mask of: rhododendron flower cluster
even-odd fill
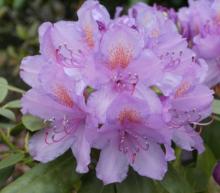
[[[206,62],[197,56],[195,52],[189,48],[186,40],[180,35],[174,22],[165,14],[156,8],[139,3],[130,8],[127,15],[121,15],[119,8],[114,19],[111,19],[107,10],[95,0],[87,0],[78,11],[78,21],[61,21],[53,24],[48,22],[41,25],[39,29],[40,54],[36,56],[30,56],[23,59],[21,66],[21,78],[32,87],[24,96],[22,100],[23,113],[37,116],[45,120],[47,127],[33,135],[29,144],[30,153],[34,159],[44,163],[52,160],[71,148],[77,162],[77,171],[81,173],[88,172],[91,160],[90,155],[92,148],[100,150],[100,154],[96,167],[97,177],[106,184],[123,181],[126,177],[130,166],[141,175],[154,179],[162,180],[167,170],[167,162],[176,158],[171,143],[175,142],[177,146],[189,151],[196,150],[200,153],[204,150],[203,142],[199,134],[195,129],[199,122],[210,115],[213,93],[204,83],[208,69]]]
[[[219,56],[220,46],[220,0],[199,0],[197,1],[193,0],[189,0],[189,7],[185,7],[180,9],[178,13],[178,19],[182,35],[187,38],[190,43],[190,45],[195,52],[200,57],[204,58],[207,62],[209,66],[209,70],[205,82],[210,87],[214,86],[220,82],[220,60]]]

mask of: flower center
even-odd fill
[[[109,68],[113,70],[117,68],[126,68],[129,64],[132,58],[132,50],[128,47],[122,44],[118,44],[118,45],[110,50],[109,63]]]
[[[113,77],[112,80],[114,85],[114,89],[115,89],[120,92],[121,91],[125,90],[131,92],[133,92],[139,80],[139,78],[137,74],[133,74],[129,73],[125,75],[126,74],[123,74],[119,73],[119,74]]]
[[[123,129],[119,130],[119,151],[123,152],[125,154],[129,154],[127,155],[131,158],[131,162],[134,164],[137,155],[140,151],[141,150],[147,151],[149,148],[149,144],[148,140],[146,136],[141,136],[143,135],[138,134],[130,129]]]
[[[60,45],[56,51],[56,58],[59,64],[60,64],[66,67],[82,67],[82,62],[83,64],[82,59],[84,58],[83,54],[81,50],[78,50],[78,52],[73,54],[73,51],[69,48],[68,47],[65,43],[64,45]]]
[[[68,91],[64,86],[60,85],[58,86],[56,86],[54,90],[54,93],[55,95],[62,104],[68,107],[73,108],[74,104],[74,102],[70,95]]]
[[[175,94],[175,98],[181,97],[182,96],[190,89],[191,85],[187,82],[183,82],[180,86],[176,91]]]
[[[168,52],[165,54],[160,56],[160,60],[162,60],[162,64],[163,62],[165,67],[164,68],[165,71],[169,71],[177,68],[181,63],[181,59],[183,52],[181,51],[177,54],[174,52],[170,53]]]
[[[140,121],[140,117],[137,111],[136,111],[132,109],[125,108],[123,111],[121,111],[118,118],[120,123],[123,124],[129,122],[135,123],[139,123]]]
[[[46,129],[45,133],[45,137],[44,139],[46,144],[51,145],[49,144],[57,143],[63,140],[68,136],[74,132],[79,128],[79,125],[84,123],[85,119],[85,118],[83,115],[78,117],[74,117],[68,118],[65,114],[62,119],[57,119],[53,118],[44,121],[48,124],[49,128]]]
[[[189,124],[195,124],[199,122],[201,118],[201,114],[195,109],[194,109],[190,111],[177,111],[176,109],[172,109],[168,111],[171,113],[172,118],[169,124],[170,126],[170,127],[174,128],[178,128],[184,125]]]

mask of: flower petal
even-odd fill
[[[20,68],[20,75],[23,80],[28,84],[33,87],[38,87],[39,85],[39,74],[43,65],[46,63],[47,63],[43,57],[44,56],[37,55],[36,56],[32,56],[26,57],[22,60]]]
[[[111,70],[118,69],[123,69],[127,67],[133,59],[135,59],[140,53],[140,52],[144,45],[143,46],[143,41],[140,35],[137,31],[133,29],[126,26],[120,25],[122,26],[115,26],[108,30],[104,35],[100,46],[101,50],[106,62],[106,64]],[[114,35],[117,33],[117,36]]]
[[[89,171],[88,166],[90,162],[90,153],[91,149],[90,145],[85,136],[85,129],[83,128],[78,128],[75,134],[73,139],[73,143],[71,147],[73,153],[77,161],[77,166],[76,171],[80,173],[85,173]]]
[[[150,143],[149,145],[149,149],[146,151],[141,150],[143,151],[138,152],[135,160],[134,163],[130,163],[134,170],[138,172],[140,175],[148,177],[159,180],[162,180],[167,170],[167,163],[165,159],[165,155],[162,150],[160,146],[154,143]]]
[[[211,90],[207,87],[203,85],[198,85],[194,88],[190,89],[184,94],[175,98],[172,102],[173,108],[177,110],[184,111],[196,110],[198,112],[199,110],[201,118],[202,117],[206,117],[210,115],[211,113],[211,105],[213,98],[213,91]]]
[[[173,139],[176,144],[182,148],[186,150],[191,151],[195,149],[198,150],[199,153],[202,153],[204,150],[204,146],[203,141],[199,134],[200,133],[195,132],[191,127],[182,127],[175,130],[174,133]]]
[[[50,119],[56,117],[60,118],[64,116],[65,114],[69,114],[72,113],[72,110],[58,103],[52,99],[40,90],[34,89],[32,89],[26,93],[23,97],[21,103],[22,101],[22,113],[26,114],[30,113],[31,114],[39,117],[43,119]]]
[[[54,159],[62,154],[69,149],[73,142],[73,140],[72,135],[67,136],[62,140],[61,141],[48,144],[45,139],[47,130],[43,129],[32,136],[29,142],[29,149],[30,153],[34,159],[41,162],[46,163]]]
[[[121,152],[119,150],[116,144],[116,143],[111,142],[113,143],[108,144],[104,149],[102,149],[98,163],[96,167],[97,177],[103,181],[105,183],[103,184],[108,184],[118,182],[122,182],[125,178],[127,176],[128,168],[128,162],[126,156]]]

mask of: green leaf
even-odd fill
[[[16,121],[16,119],[15,115],[11,110],[7,109],[0,108],[0,115],[3,116],[8,119],[14,121]]]
[[[114,190],[114,185],[112,185],[104,186],[102,182],[98,179],[97,178],[94,172],[90,172],[89,174],[83,176],[82,179],[82,183],[80,188],[78,192],[79,193],[115,193]]]
[[[3,187],[6,181],[11,175],[14,170],[14,167],[9,167],[7,168],[1,169],[0,172],[0,188]]]
[[[104,186],[103,191],[102,189],[102,193],[115,193],[115,189],[114,186],[116,185],[107,185],[109,186]]]
[[[184,171],[189,182],[193,188],[195,192],[203,192],[207,190],[208,186],[212,173],[213,168],[216,163],[216,160],[213,154],[207,146],[205,152],[198,156],[196,164],[196,165],[197,166],[183,167],[182,174]]]
[[[155,186],[158,193],[170,193],[165,190],[167,189],[163,189],[165,188],[161,185],[162,184],[158,182],[160,181],[155,181],[154,184],[155,182]]]
[[[18,37],[24,40],[27,39],[28,35],[28,31],[25,27],[21,25],[17,25],[16,28],[16,32]]]
[[[0,170],[6,168],[10,166],[12,166],[19,162],[24,158],[24,154],[22,153],[15,153],[11,154],[6,158],[0,161]]]
[[[101,181],[97,179],[94,173],[92,172],[88,174],[87,175],[82,177],[82,183],[80,188],[78,192],[79,193],[101,193],[103,188],[103,185]]]
[[[10,130],[10,135],[16,135],[20,133],[21,131],[25,129],[25,127],[22,123],[18,123],[18,124],[14,126],[9,128]]]
[[[4,5],[5,1],[6,0],[0,0],[0,7],[2,7]]]
[[[220,186],[215,182],[213,178],[211,178],[209,182],[208,192],[207,190],[205,193],[220,193]]]
[[[185,179],[183,175],[178,173],[172,166],[169,166],[168,171],[166,174],[164,179],[160,182],[161,184],[164,188],[166,190],[170,193],[194,193],[194,192],[191,186],[187,180]]]
[[[45,127],[44,123],[43,122],[40,118],[29,115],[26,115],[22,117],[22,122],[25,127],[30,131],[33,132],[41,129]]]
[[[136,4],[134,3],[143,2],[148,2],[148,0],[129,0],[129,4],[132,5]]]
[[[69,193],[73,191],[73,185],[76,180],[80,177],[76,174],[74,160],[72,155],[69,151],[68,153],[52,162],[51,162],[47,164],[39,164],[13,182],[3,189],[0,193]]]
[[[9,129],[15,126],[15,124],[9,123],[0,123],[0,128]]]
[[[220,100],[215,99],[213,102],[212,109],[213,107],[213,113],[218,114],[220,114]]]
[[[21,108],[21,101],[19,100],[13,100],[15,101],[11,101],[4,105],[3,108],[10,108],[8,109],[12,108],[11,109]]]
[[[215,121],[210,125],[208,126],[203,129],[202,134],[205,144],[209,145],[208,146],[211,150],[216,158],[216,159],[220,159],[220,153],[219,149],[220,145],[220,121]]]
[[[117,192],[120,193],[157,193],[157,191],[154,182],[150,179],[143,177],[139,175],[135,172],[134,171],[130,171],[128,176],[126,180],[119,184],[117,184]]]
[[[14,0],[13,3],[13,8],[16,9],[20,9],[24,4],[26,0]]]
[[[3,101],[6,97],[8,93],[8,84],[7,80],[1,77],[0,78],[0,103],[3,102]]]

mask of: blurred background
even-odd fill
[[[46,21],[50,21],[54,22],[60,20],[71,20],[76,19],[76,11],[84,1],[84,0],[14,0],[0,0],[0,76],[4,77],[12,84],[21,88],[25,88],[25,86],[19,78],[18,74],[20,62],[23,57],[29,55],[38,54],[38,37],[37,33],[38,27],[41,23]],[[139,1],[137,0],[100,0],[101,3],[106,6],[110,13],[114,15],[115,8],[118,6],[122,6],[126,9],[132,4]],[[176,9],[187,4],[187,0],[146,0],[144,1],[151,4],[157,3],[165,6],[172,7]]]

